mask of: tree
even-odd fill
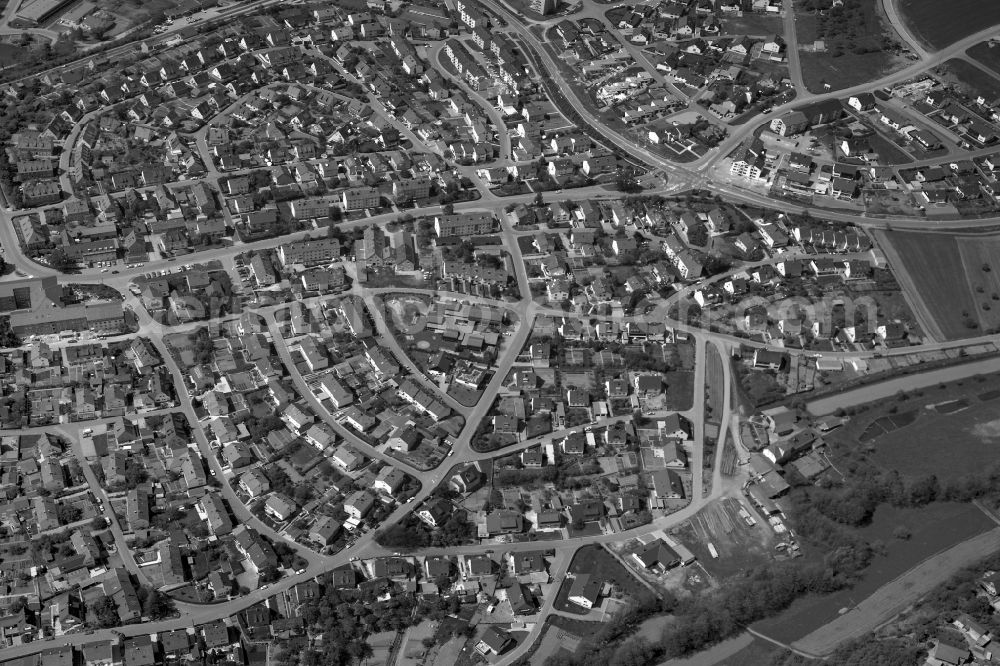
[[[175,607],[174,600],[167,595],[155,589],[150,589],[143,601],[143,614],[154,620],[162,619],[171,616],[175,613]]]
[[[544,205],[544,198],[543,194],[539,190],[536,194],[534,198],[534,206],[540,207]]]
[[[442,212],[446,215],[450,215],[454,213],[454,205],[451,203],[446,203],[442,208]]]
[[[21,343],[19,336],[15,335],[11,328],[9,317],[0,318],[0,346],[5,347],[18,347]]]
[[[280,578],[280,573],[276,566],[268,565],[261,569],[259,573],[258,582],[265,584],[273,582]]]
[[[80,519],[82,512],[78,507],[68,504],[60,504],[57,508],[57,516],[61,524],[67,524],[72,523]]]
[[[55,269],[62,272],[67,272],[76,266],[76,264],[67,254],[62,248],[55,248],[49,255],[48,259],[51,266]]]
[[[90,610],[95,617],[100,627],[105,628],[115,627],[120,625],[120,619],[117,612],[117,605],[113,599],[103,594],[91,605]]]

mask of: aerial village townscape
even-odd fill
[[[807,664],[958,666],[1000,664],[1000,3],[967,0],[0,0],[0,666],[529,666],[801,666]]]

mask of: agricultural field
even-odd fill
[[[901,0],[901,14],[912,32],[926,45],[934,50],[941,49],[970,35],[1000,22],[1000,3],[977,0],[948,0],[944,3],[940,0]]]
[[[936,70],[943,78],[955,82],[960,87],[965,89],[970,96],[974,98],[980,94],[988,100],[992,100],[1000,96],[1000,80],[965,60],[955,58],[949,60]]]
[[[879,235],[888,242],[880,242],[896,271],[896,275],[926,333],[932,337],[949,340],[982,335],[1000,329],[1000,274],[1000,238],[970,237],[891,231]]]
[[[877,556],[863,574],[857,584],[852,587],[830,595],[805,597],[796,601],[785,612],[756,624],[754,628],[769,637],[788,643],[798,640],[836,619],[843,609],[850,609],[877,592],[880,588],[931,556],[983,533],[995,527],[993,521],[982,511],[972,504],[938,502],[916,509],[902,509],[880,504],[869,524],[856,530],[857,535],[869,542],[879,541],[885,545],[884,555]],[[900,538],[904,529],[909,538]]]
[[[1000,48],[992,45],[989,41],[984,41],[966,50],[966,55],[988,68],[998,75],[1000,75]]]

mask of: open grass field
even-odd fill
[[[768,636],[787,643],[797,641],[837,619],[841,610],[854,608],[888,584],[929,558],[995,528],[995,523],[973,504],[943,503],[930,504],[918,509],[899,509],[884,505],[879,506],[870,524],[858,530],[858,535],[870,542],[880,539],[885,545],[885,555],[877,557],[854,587],[830,595],[805,597],[798,600],[785,612],[754,625],[756,629]],[[905,541],[893,538],[893,533],[900,524],[911,532],[911,537]],[[942,579],[934,575],[935,582]]]
[[[744,647],[730,656],[714,664],[714,666],[749,666],[753,664],[766,664],[783,650],[769,642],[756,638],[744,639],[743,636],[750,636],[744,633],[737,639],[731,640],[740,640],[746,643]]]
[[[728,35],[740,35],[763,36],[774,34],[783,35],[783,21],[781,17],[748,12],[744,12],[742,17],[726,17],[723,21],[722,33]]]
[[[900,13],[912,32],[928,46],[934,49],[940,49],[992,25],[1000,23],[1000,3],[980,0],[900,0]]]
[[[723,416],[722,411],[724,405],[725,377],[723,361],[717,347],[713,344],[709,344],[707,348],[708,363],[706,371],[706,418],[719,418]]]
[[[809,91],[815,93],[823,93],[847,88],[878,79],[901,67],[905,60],[898,59],[888,53],[878,52],[861,54],[845,53],[837,58],[830,53],[801,52],[800,57],[803,79]]]
[[[923,313],[926,325],[922,328],[930,335],[947,339],[956,339],[981,335],[1000,326],[1000,301],[993,300],[993,294],[1000,296],[1000,275],[993,274],[1000,269],[1000,238],[967,237],[892,231],[882,235],[888,242],[887,255],[897,272],[897,276],[919,318]]]
[[[993,400],[971,405],[964,409],[944,414],[924,409],[913,424],[902,427],[877,438],[871,460],[884,468],[895,470],[904,475],[934,474],[940,479],[955,479],[990,466],[1000,461],[1000,401]]]
[[[1000,47],[993,46],[987,41],[978,44],[966,50],[967,55],[981,64],[989,68],[1000,76]]]
[[[843,24],[833,23],[810,12],[797,10],[796,19],[796,32],[799,44],[808,45],[819,38],[825,42],[827,50],[823,52],[801,52],[800,57],[803,79],[810,92],[819,93],[842,89],[877,79],[906,64],[906,60],[880,49],[880,45],[884,44],[884,29],[876,0],[867,0],[861,4],[861,11],[844,20]],[[854,53],[855,46],[872,50],[867,53]]]
[[[667,386],[665,400],[669,409],[677,411],[685,411],[689,410],[693,407],[694,393],[694,373],[685,371],[671,371],[666,373],[665,379]]]
[[[938,69],[945,74],[945,78],[952,79],[963,88],[974,98],[979,94],[983,95],[988,101],[1000,96],[1000,79],[987,73],[978,67],[964,60],[955,58],[947,61]]]
[[[995,73],[1000,77],[1000,48],[994,46],[990,46],[990,42],[979,42],[978,44],[965,50],[965,54],[980,64],[990,68]]]

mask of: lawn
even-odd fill
[[[941,49],[983,29],[1000,22],[1000,3],[975,0],[901,0],[901,14],[911,30],[920,40],[933,49]]]
[[[906,290],[908,281],[912,286],[907,295],[915,302],[920,301],[946,340],[981,335],[978,313],[967,274],[970,270],[982,273],[982,266],[972,267],[965,265],[959,243],[968,241],[951,236],[913,232],[890,231],[883,235],[888,241],[890,254],[897,253],[901,262],[895,266],[905,274],[896,275]],[[994,247],[994,243],[978,239],[972,239],[973,243],[986,243]]]
[[[1000,79],[989,74],[978,67],[964,60],[958,59],[950,59],[941,66],[946,78],[952,79],[967,90],[971,97],[975,98],[979,93],[989,101],[1000,96]]]
[[[982,42],[966,50],[966,54],[975,60],[991,69],[995,73],[1000,74],[1000,49],[993,46],[988,42]]]
[[[669,409],[677,411],[686,411],[691,409],[693,405],[694,395],[694,372],[685,372],[671,371],[666,373],[665,379],[667,384],[666,402]]]
[[[923,410],[912,425],[902,427],[876,438],[871,460],[886,469],[894,469],[904,475],[916,475],[932,473],[942,479],[958,478],[990,466],[1000,461],[1000,400],[974,404],[963,410],[944,414]]]
[[[722,411],[724,402],[725,380],[723,361],[718,350],[714,344],[707,345],[708,364],[706,370],[707,397],[706,404],[706,418],[714,417],[717,419],[722,416]]]
[[[912,163],[914,159],[905,151],[888,139],[878,134],[869,137],[869,141],[874,151],[879,154],[880,159],[880,163],[896,165]]]
[[[771,638],[790,643],[836,619],[842,609],[852,607],[930,556],[995,527],[994,523],[973,504],[933,503],[917,509],[900,509],[880,504],[870,524],[857,530],[859,536],[871,542],[879,540],[886,545],[885,556],[876,557],[855,586],[831,595],[806,597],[798,600],[785,612],[756,624],[754,628]],[[911,535],[906,541],[894,538],[893,534],[899,525],[905,527]]]

